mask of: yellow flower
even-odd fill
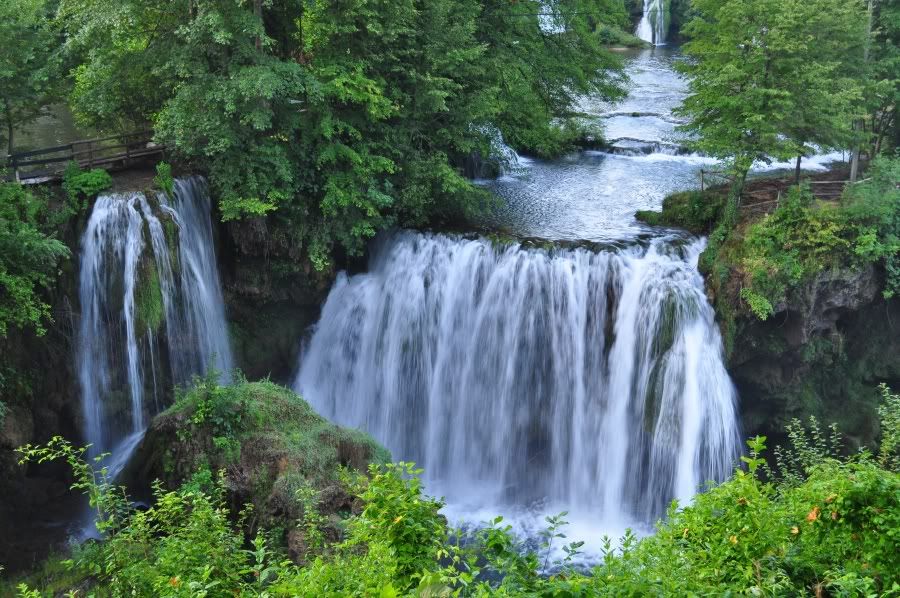
[[[736,544],[738,543],[738,539],[736,535],[732,535],[729,539],[732,544]]]

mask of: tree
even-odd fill
[[[870,154],[874,156],[887,149],[900,147],[900,124],[897,117],[897,111],[900,104],[900,0],[881,0],[873,5],[874,26],[868,68],[865,73],[865,90],[871,146]]]
[[[44,0],[4,0],[0,5],[0,38],[3,42],[0,46],[0,121],[4,125],[0,137],[5,136],[7,153],[13,154],[16,129],[33,121],[42,114],[45,107],[55,99],[57,89],[59,61],[57,50],[58,43],[47,17],[47,8]]]
[[[129,127],[148,124],[183,162],[208,175],[224,219],[269,215],[284,231],[296,253],[305,252],[322,268],[336,247],[356,254],[377,231],[394,225],[417,226],[465,216],[485,203],[485,192],[463,178],[459,167],[472,152],[489,153],[491,124],[518,147],[549,154],[570,148],[578,129],[564,124],[576,120],[577,101],[585,93],[616,97],[621,93],[620,60],[600,45],[596,24],[621,18],[621,4],[613,0],[521,0],[291,0],[286,2],[217,0],[62,0],[58,18],[67,31],[69,56],[76,62],[73,104],[79,118],[95,125]],[[542,27],[549,16],[558,24]]]
[[[690,92],[680,111],[690,119],[685,129],[695,135],[694,145],[698,150],[729,161],[734,180],[731,192],[731,219],[739,202],[746,175],[754,162],[802,156],[807,150],[805,144],[818,142],[827,147],[839,145],[845,140],[853,117],[853,104],[860,92],[841,57],[850,55],[852,48],[863,43],[865,12],[858,2],[848,4],[841,0],[695,0],[693,7],[696,16],[685,29],[690,41],[684,48],[689,59],[679,67],[688,78]]]

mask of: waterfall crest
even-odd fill
[[[644,0],[643,11],[642,17],[634,34],[641,39],[654,45],[661,45],[665,43],[668,26],[666,21],[667,11],[666,0]]]
[[[338,277],[299,367],[295,387],[317,410],[338,423],[367,430],[390,449],[395,459],[414,460],[425,468],[430,491],[482,505],[508,505],[544,501],[600,515],[608,522],[656,520],[673,497],[688,501],[705,481],[726,478],[740,450],[734,390],[723,364],[721,340],[695,264],[704,242],[655,239],[648,245],[596,253],[581,249],[496,248],[486,241],[400,231],[376,246],[368,274]]]
[[[85,440],[92,445],[90,454],[113,453],[106,465],[113,476],[123,467],[145,431],[148,417],[160,411],[163,390],[204,372],[211,363],[225,376],[232,370],[232,356],[228,340],[220,282],[215,265],[209,198],[202,178],[176,180],[174,197],[148,197],[138,193],[105,195],[97,198],[81,242],[79,285],[81,316],[78,332],[76,362],[83,409]]]

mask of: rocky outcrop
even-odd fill
[[[736,309],[732,349],[729,359],[729,368],[740,394],[746,435],[763,434],[779,440],[785,424],[792,418],[814,415],[824,424],[836,422],[854,445],[870,444],[878,433],[876,410],[879,399],[878,385],[883,382],[900,387],[900,300],[882,298],[883,282],[878,268],[871,266],[824,271],[789,292],[787,299],[774,306],[776,312],[765,321],[761,321],[745,310]]]
[[[305,546],[302,529],[297,529],[297,522],[304,512],[304,491],[326,521],[324,534],[333,541],[339,539],[341,515],[358,510],[360,506],[345,488],[338,475],[341,466],[364,473],[370,463],[386,463],[390,454],[364,433],[335,426],[314,412],[302,398],[287,389],[268,382],[242,383],[224,388],[208,380],[193,389],[168,410],[156,418],[124,475],[124,480],[137,490],[154,480],[160,480],[166,488],[175,489],[188,481],[207,491],[218,471],[224,472],[223,482],[231,512],[237,514],[248,505],[254,506],[246,530],[251,535],[259,528],[284,530],[282,540],[297,561],[302,559]]]

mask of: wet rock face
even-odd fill
[[[72,327],[71,289],[75,283],[73,269],[67,263],[58,284],[51,297],[54,322],[40,338],[30,332],[12,331],[6,339],[0,339],[0,352],[4,357],[3,385],[0,389],[0,399],[5,405],[5,415],[0,420],[0,563],[11,573],[31,566],[67,541],[66,523],[74,518],[81,507],[80,497],[69,492],[69,469],[59,463],[25,468],[19,465],[15,449],[25,444],[45,442],[55,435],[61,435],[80,443],[80,424],[81,414],[71,350]]]
[[[770,445],[784,441],[783,428],[793,418],[805,419],[814,414],[825,426],[835,421],[848,439],[850,447],[872,443],[878,434],[876,410],[880,396],[878,385],[885,382],[896,388],[900,385],[900,299],[883,299],[881,273],[874,266],[858,269],[845,269],[823,272],[793,292],[785,302],[775,306],[775,313],[765,322],[743,313],[737,318],[734,348],[729,360],[729,370],[739,392],[745,435],[763,434],[770,437]]]
[[[227,316],[232,329],[232,342],[238,365],[250,379],[269,376],[279,382],[288,382],[295,372],[302,338],[306,330],[318,320],[320,307],[332,284],[335,274],[333,268],[319,273],[312,265],[303,246],[286,226],[270,217],[227,223],[220,232],[220,248],[218,252],[227,308]]]
[[[841,318],[870,304],[877,299],[880,287],[877,271],[872,264],[858,271],[847,269],[819,273],[814,279],[795,292],[788,307],[787,302],[775,306],[774,320],[782,317],[787,325],[785,332],[785,339],[792,348],[800,347],[816,337],[839,333],[838,324]]]

